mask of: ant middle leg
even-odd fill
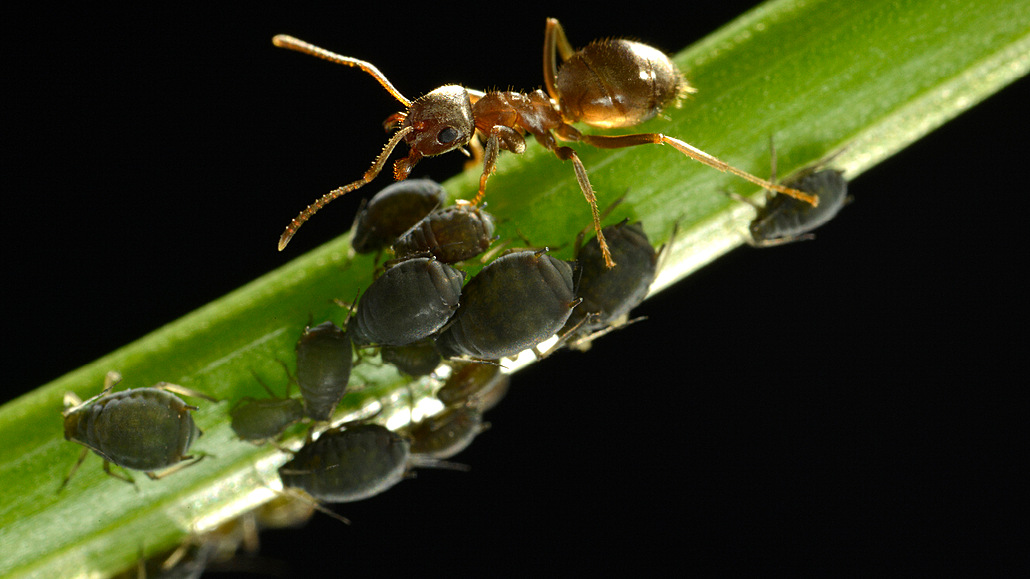
[[[552,149],[560,160],[572,160],[579,186],[591,209],[594,228],[606,267],[610,269],[616,265],[611,255],[610,249],[602,232],[600,211],[597,206],[597,199],[590,183],[584,166],[575,151],[571,147],[563,146]]]

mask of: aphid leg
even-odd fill
[[[532,350],[538,360],[543,360],[565,345],[571,336],[575,334],[578,329],[588,321],[595,320],[601,316],[596,313],[589,313],[567,331],[562,334],[555,343],[550,346],[546,351],[540,353],[535,346]]]
[[[404,127],[393,136],[384,147],[383,151],[377,157],[370,168],[359,180],[334,190],[324,195],[302,211],[290,222],[281,236],[278,245],[279,252],[283,250],[296,232],[307,220],[328,203],[341,196],[357,189],[372,181],[381,171],[387,159],[394,149],[407,134],[414,130],[412,127]]]
[[[730,165],[719,159],[681,140],[658,133],[643,133],[637,134],[612,136],[600,135],[582,135],[581,140],[586,143],[599,148],[613,149],[645,144],[669,144],[685,155],[704,164],[723,172],[728,172],[765,188],[770,189],[808,203],[814,207],[818,205],[818,198],[795,189],[767,181]]]
[[[57,492],[61,492],[66,486],[72,477],[77,471],[81,465],[84,461],[89,451],[89,448],[83,448],[78,459],[60,485]]]
[[[106,474],[113,477],[124,481],[131,484],[138,489],[138,486],[132,476],[128,474],[120,474],[116,473],[111,470],[111,462],[105,459],[103,465],[103,469]]]
[[[189,455],[180,457],[180,463],[170,467],[158,473],[151,471],[145,471],[145,473],[151,480],[158,480],[167,476],[173,474],[198,463],[206,457],[211,455],[201,451],[195,451],[195,455]]]
[[[805,241],[814,240],[816,236],[812,232],[794,236],[787,236],[771,239],[754,240],[750,235],[746,239],[747,243],[753,247],[760,248],[765,248],[778,246],[799,241]]]
[[[588,178],[586,170],[578,156],[571,147],[564,146],[553,149],[557,157],[562,160],[572,160],[578,183],[585,197],[591,208],[594,228],[606,267],[610,269],[616,266],[605,238],[602,232],[600,211],[597,206],[597,199]]]
[[[324,514],[345,524],[350,525],[351,521],[344,517],[321,505],[318,501],[302,491],[290,488],[284,488],[281,490],[274,491],[287,497],[296,499],[307,504],[316,510]]]
[[[609,333],[617,330],[621,330],[628,326],[638,322],[646,320],[647,316],[641,316],[631,319],[623,319],[612,323],[606,327],[589,334],[569,343],[569,348],[579,350],[582,352],[588,351],[593,341]]]

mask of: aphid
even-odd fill
[[[510,384],[510,375],[501,372],[500,366],[493,364],[454,361],[452,365],[452,372],[436,395],[439,400],[446,406],[461,406],[471,401],[483,412],[493,408],[503,397],[506,393]]]
[[[613,269],[606,268],[596,237],[575,252],[581,271],[577,295],[584,300],[572,313],[562,332],[573,331],[579,335],[586,335],[616,323],[644,300],[657,272],[658,255],[648,239],[639,222],[630,224],[625,220],[621,223],[603,228],[612,252],[620,267]]]
[[[196,391],[178,385],[162,382],[150,387],[127,390],[111,394],[111,390],[122,378],[115,372],[108,372],[103,392],[83,402],[71,391],[65,395],[66,408],[63,412],[65,439],[85,446],[77,462],[59,487],[64,488],[85,458],[89,449],[104,459],[104,469],[107,474],[134,483],[132,478],[118,475],[109,470],[112,463],[127,469],[143,471],[153,480],[161,477],[155,472],[195,458],[186,454],[192,444],[202,433],[189,413],[199,407],[186,404],[173,393],[210,400],[215,400]],[[192,465],[204,456],[198,455]]]
[[[658,133],[619,135],[585,135],[570,125],[577,120],[598,128],[620,128],[638,125],[694,90],[667,56],[646,44],[620,39],[594,41],[578,52],[573,50],[558,20],[548,18],[545,31],[543,69],[546,92],[539,90],[527,94],[513,91],[478,92],[454,85],[441,86],[413,102],[404,97],[373,64],[350,57],[342,56],[283,34],[273,38],[273,44],[344,65],[359,68],[373,77],[408,110],[388,117],[386,127],[397,130],[360,180],[329,192],[302,211],[287,227],[278,244],[281,251],[302,224],[327,203],[372,181],[380,172],[394,148],[403,140],[410,148],[408,156],[393,163],[394,179],[404,180],[423,156],[434,156],[469,145],[477,131],[485,138],[484,165],[474,205],[483,198],[488,180],[501,150],[522,154],[525,149],[524,133],[532,134],[539,143],[562,160],[572,160],[579,187],[591,207],[594,227],[608,268],[615,265],[602,233],[595,195],[582,162],[571,147],[558,145],[558,140],[583,143],[600,148],[612,149],[647,144],[669,144],[685,155],[721,171],[732,173],[759,185],[817,204],[817,200],[799,191],[771,183],[732,166],[680,140]],[[559,53],[565,65],[556,68]]]
[[[821,200],[818,208],[781,195],[768,195],[764,207],[756,207],[757,213],[756,218],[750,223],[751,244],[757,247],[768,247],[796,241],[814,239],[815,235],[810,232],[832,219],[847,202],[847,183],[841,171],[830,169],[825,169],[809,173],[791,181],[791,186],[815,195]]]
[[[453,267],[431,258],[414,258],[399,263],[388,269],[370,285],[360,299],[353,316],[348,320],[347,330],[356,345],[363,346],[371,344],[382,345],[406,345],[422,340],[440,329],[453,315],[458,305],[465,274]]]
[[[380,351],[382,361],[394,365],[403,372],[414,377],[429,375],[440,365],[442,358],[436,348],[435,343],[431,338],[426,339],[410,344],[402,346],[383,346]]]
[[[461,304],[452,321],[437,338],[437,344],[444,357],[465,355],[484,360],[494,360],[515,355],[554,335],[565,323],[580,300],[576,298],[572,263],[553,258],[543,251],[521,251],[502,256],[484,267],[465,287]]]
[[[457,454],[469,446],[477,435],[489,428],[489,423],[484,423],[481,409],[473,404],[447,408],[440,413],[427,418],[409,428],[407,432],[411,439],[411,453],[417,455],[422,455],[437,459],[447,459]]]
[[[301,420],[306,415],[303,401],[289,397],[289,384],[287,387],[286,398],[276,397],[260,379],[259,382],[271,397],[263,399],[244,397],[237,401],[229,411],[232,429],[240,439],[252,442],[262,442],[276,437],[292,424]]]
[[[284,487],[299,488],[317,499],[332,503],[359,501],[384,491],[401,481],[407,471],[410,454],[410,443],[408,439],[378,424],[363,424],[354,426],[345,425],[324,431],[319,438],[301,448],[290,462],[278,469]]]
[[[364,204],[359,210],[352,227],[353,232],[352,245],[356,253],[370,253],[391,245],[398,237],[421,220],[432,211],[446,202],[446,193],[442,186],[429,179],[413,179],[388,185]]]
[[[832,219],[850,199],[847,193],[847,183],[841,171],[814,167],[803,171],[788,182],[789,186],[804,191],[819,199],[819,204],[815,206],[799,202],[792,198],[768,192],[764,205],[760,205],[745,197],[730,193],[731,197],[755,207],[756,216],[749,226],[750,237],[747,242],[754,247],[769,247],[797,241],[815,239],[810,232]],[[771,164],[771,180],[776,181],[776,150],[770,138]]]
[[[478,256],[487,250],[494,239],[494,217],[477,207],[466,204],[461,204],[435,210],[399,237],[393,245],[393,249],[398,259],[404,259],[411,256],[432,256],[444,263],[455,263]]]
[[[313,328],[306,328],[296,345],[297,367],[297,380],[304,403],[307,416],[316,421],[328,421],[337,405],[345,393],[351,372],[353,349],[351,340],[347,333],[329,320]]]

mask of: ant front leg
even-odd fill
[[[479,190],[475,198],[471,201],[471,205],[477,205],[485,195],[486,182],[495,168],[497,158],[501,149],[518,154],[525,153],[525,140],[521,134],[511,127],[500,125],[495,125],[491,129],[487,139],[483,154],[484,164],[483,172],[480,178]]]
[[[818,198],[795,189],[767,181],[730,165],[719,159],[681,140],[658,133],[643,133],[637,134],[612,136],[600,135],[581,135],[578,139],[597,148],[614,149],[646,144],[669,144],[685,155],[704,164],[723,172],[729,172],[764,188],[781,193],[810,204],[814,207],[818,205]]]

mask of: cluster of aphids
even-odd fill
[[[348,502],[373,496],[399,482],[412,466],[436,464],[465,448],[485,426],[481,414],[503,396],[508,383],[498,364],[557,335],[557,345],[586,346],[594,337],[626,321],[629,311],[644,299],[659,268],[659,257],[639,223],[624,221],[605,227],[585,169],[573,148],[558,145],[559,140],[612,149],[647,144],[667,144],[693,159],[764,186],[771,194],[750,227],[750,242],[761,247],[811,237],[810,231],[832,217],[846,200],[847,185],[839,171],[812,169],[783,185],[767,181],[733,167],[677,139],[657,133],[605,136],[583,134],[570,125],[575,121],[602,128],[630,127],[644,122],[692,90],[666,55],[642,43],[617,39],[594,42],[574,52],[557,20],[547,21],[544,49],[545,92],[475,91],[458,86],[443,86],[412,102],[405,98],[371,63],[338,55],[287,36],[275,37],[275,44],[366,71],[408,109],[387,119],[386,127],[397,131],[361,179],[324,195],[290,223],[280,240],[280,250],[307,219],[332,199],[366,185],[380,173],[393,149],[403,140],[411,152],[394,164],[394,175],[400,182],[378,193],[359,213],[351,243],[359,254],[390,249],[395,257],[361,295],[343,329],[330,322],[305,329],[296,346],[296,376],[301,398],[241,399],[231,407],[232,428],[241,439],[252,442],[274,441],[290,426],[305,419],[324,428],[311,427],[307,441],[279,471],[284,487],[303,490],[323,502]],[[458,265],[483,254],[495,239],[493,218],[478,206],[500,150],[523,153],[526,132],[562,160],[572,161],[580,188],[591,207],[594,238],[582,245],[583,232],[575,241],[575,261],[558,260],[545,250],[512,250],[491,261],[469,281]],[[196,409],[175,394],[211,399],[200,393],[169,383],[112,393],[118,375],[111,373],[102,393],[82,403],[70,395],[64,415],[65,437],[87,447],[61,486],[67,483],[90,449],[102,457],[108,474],[133,481],[110,470],[111,463],[158,478],[204,457],[186,454],[201,433],[189,412]],[[437,372],[446,359],[450,374],[436,394],[445,410],[397,433],[370,421],[328,426],[350,380],[355,350],[378,349],[383,360],[416,377]],[[443,188],[428,180],[404,180],[421,158],[473,145],[476,134],[482,137],[483,171],[475,200],[446,207]]]

